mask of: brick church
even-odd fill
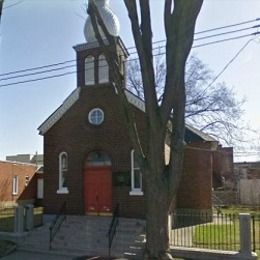
[[[144,192],[142,182],[142,174],[135,159],[135,154],[129,137],[124,115],[117,92],[112,81],[111,72],[102,50],[97,41],[89,18],[87,18],[84,30],[86,42],[75,46],[77,61],[77,86],[57,110],[47,118],[39,128],[39,132],[44,138],[44,198],[43,202],[46,214],[52,214],[57,212],[64,201],[67,201],[67,210],[69,214],[85,214],[110,215],[115,207],[119,203],[121,217],[144,218]],[[175,204],[176,208],[188,209],[211,210],[211,196],[213,173],[213,154],[220,149],[216,140],[190,126],[186,126],[185,142],[186,142],[183,177]],[[124,65],[128,55],[125,47],[119,36],[119,21],[109,7],[109,0],[96,0],[97,6],[110,34],[116,38],[117,50],[121,57],[121,70],[125,71]],[[145,122],[145,110],[144,101],[126,89],[125,94],[135,115],[137,127],[141,138],[141,143],[145,146],[146,127]],[[166,151],[169,149],[166,143]]]

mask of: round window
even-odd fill
[[[91,110],[88,115],[88,119],[91,124],[96,125],[100,125],[104,120],[104,114],[103,110],[102,110],[98,108],[95,108]]]

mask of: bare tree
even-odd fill
[[[1,21],[3,9],[7,9],[17,5],[23,2],[23,0],[18,1],[14,3],[10,4],[7,6],[3,7],[4,5],[4,0],[0,0],[0,24],[1,22]]]
[[[4,0],[0,0],[0,22],[1,24],[1,20],[3,7]]]
[[[232,89],[227,86],[224,82],[212,84],[215,77],[212,72],[200,59],[195,56],[192,56],[187,60],[185,81],[186,95],[186,103],[185,112],[186,122],[218,139],[228,145],[233,145],[238,142],[242,142],[242,132],[246,130],[246,129],[242,123],[242,118],[243,112],[242,107],[244,100],[237,99],[235,94]],[[128,88],[142,99],[144,98],[143,85],[141,75],[140,65],[138,60],[132,60],[127,65],[127,70],[128,74],[127,83]],[[158,102],[160,102],[164,89],[164,80],[166,71],[165,56],[163,55],[159,55],[154,58],[155,68],[155,76],[157,96]]]
[[[121,99],[129,129],[129,134],[138,157],[144,180],[146,216],[146,259],[172,259],[169,252],[168,216],[171,209],[172,202],[176,194],[183,168],[183,153],[185,102],[185,65],[192,46],[196,20],[204,0],[165,0],[164,18],[165,22],[166,44],[166,68],[164,89],[160,103],[158,103],[156,91],[155,72],[153,57],[152,33],[150,7],[150,0],[139,0],[139,13],[136,0],[124,0],[128,13],[141,67],[145,106],[146,112],[147,136],[148,147],[144,149],[141,145],[136,127],[124,91],[124,79],[119,67],[120,61],[115,45],[116,39],[109,34],[93,0],[90,0],[88,10],[97,39],[100,45],[104,47],[104,52],[110,67],[113,72],[113,80]],[[164,153],[167,126],[170,119],[173,127],[170,138],[171,144],[170,162],[166,166]],[[107,39],[108,45],[102,39],[100,29]]]

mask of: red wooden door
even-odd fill
[[[112,208],[112,176],[111,167],[87,167],[85,171],[84,185],[85,207],[85,213],[107,213],[111,212]]]

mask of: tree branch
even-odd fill
[[[172,0],[165,0],[164,11],[164,23],[166,35],[166,38],[170,37],[171,22],[172,12],[171,14],[172,4]]]
[[[132,30],[135,41],[138,54],[140,62],[144,92],[146,110],[148,123],[152,131],[158,133],[158,124],[156,124],[155,120],[160,121],[157,112],[158,108],[156,92],[155,87],[155,81],[153,64],[152,45],[152,35],[150,17],[150,8],[148,0],[140,0],[141,18],[141,29],[139,26],[138,12],[137,11],[136,0],[124,0],[128,13],[131,22]]]
[[[91,19],[92,24],[95,34],[97,40],[101,47],[103,47],[104,54],[107,60],[109,67],[113,72],[112,77],[113,75],[113,80],[118,93],[120,97],[120,99],[125,115],[126,122],[129,130],[131,140],[135,150],[140,158],[144,159],[145,157],[144,152],[142,148],[138,132],[135,122],[132,110],[125,94],[124,82],[124,78],[120,71],[119,62],[118,52],[116,50],[116,39],[110,35],[103,21],[95,4],[93,0],[89,1],[88,13]],[[98,27],[99,24],[106,37],[109,43],[109,48],[105,44]]]
[[[181,84],[184,73],[185,64],[193,43],[193,38],[195,27],[196,20],[199,12],[202,6],[203,0],[188,0],[184,1],[180,0],[174,0],[174,8],[170,25],[171,29],[171,34],[167,37],[166,46],[166,70],[167,70],[164,96],[162,102],[161,108],[161,112],[163,123],[168,121],[173,107],[175,92],[178,88],[182,88]],[[185,14],[185,17],[182,16]]]

